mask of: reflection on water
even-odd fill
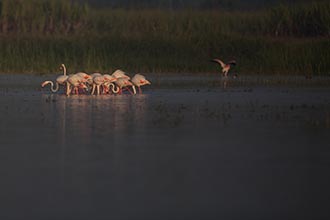
[[[226,89],[228,84],[228,77],[222,77],[222,85],[224,89]]]
[[[80,165],[81,162],[91,161],[95,161],[95,158],[103,157],[106,155],[111,158],[111,166],[108,171],[102,167],[103,172],[110,172],[110,170],[120,170],[127,165],[127,147],[134,146],[140,141],[143,146],[146,134],[145,131],[146,123],[147,95],[127,96],[73,96],[67,97],[63,95],[53,95],[43,94],[41,103],[43,111],[47,114],[47,122],[54,126],[55,138],[61,151],[59,160],[64,185],[68,185],[68,181],[80,182],[79,178],[75,180],[67,179]],[[122,178],[120,172],[116,172],[115,179],[112,179],[112,184],[122,182]],[[87,174],[85,181],[91,178]]]
[[[46,110],[48,115],[47,116],[56,127],[57,130],[58,140],[61,145],[66,145],[67,143],[84,144],[90,144],[109,137],[116,139],[134,132],[137,131],[143,131],[146,121],[146,117],[145,113],[146,107],[146,99],[147,95],[139,95],[134,97],[130,96],[73,96],[67,97],[63,95],[52,95],[44,94],[42,97],[42,108]]]

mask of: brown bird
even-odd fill
[[[225,76],[226,77],[228,73],[231,68],[231,66],[232,66],[236,65],[236,61],[234,60],[232,60],[227,63],[225,63],[219,59],[213,59],[210,61],[220,64],[221,68],[222,68],[222,72],[223,76]]]

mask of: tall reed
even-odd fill
[[[55,72],[60,63],[66,63],[71,71],[97,71],[110,72],[118,67],[131,72],[219,72],[219,67],[209,62],[211,58],[218,57],[225,60],[236,59],[239,65],[233,70],[242,73],[256,73],[309,74],[330,74],[329,29],[330,3],[323,3],[294,6],[282,6],[267,10],[262,10],[255,12],[250,12],[215,10],[179,10],[143,9],[137,10],[115,9],[93,9],[86,5],[79,4],[74,1],[56,0],[0,0],[1,4],[0,13],[0,72]],[[314,26],[309,28],[308,21]]]

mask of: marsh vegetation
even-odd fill
[[[258,74],[329,75],[330,65],[330,50],[330,2],[324,2],[274,6],[270,8],[262,8],[255,11],[248,10],[206,9],[200,10],[193,8],[164,9],[160,8],[140,8],[135,10],[124,8],[95,8],[83,3],[60,0],[19,0],[15,1],[1,0],[0,23],[0,72],[50,73],[56,71],[59,63],[66,63],[71,71],[83,70],[108,72],[118,68],[122,68],[130,72],[218,72],[217,66],[209,63],[209,58],[220,57],[224,59],[236,59],[239,63],[235,71],[242,73]]]

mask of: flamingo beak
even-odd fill
[[[150,85],[151,83],[147,80],[140,80],[140,83],[143,85]]]
[[[46,82],[43,82],[41,85],[41,87],[44,87],[46,84]]]

